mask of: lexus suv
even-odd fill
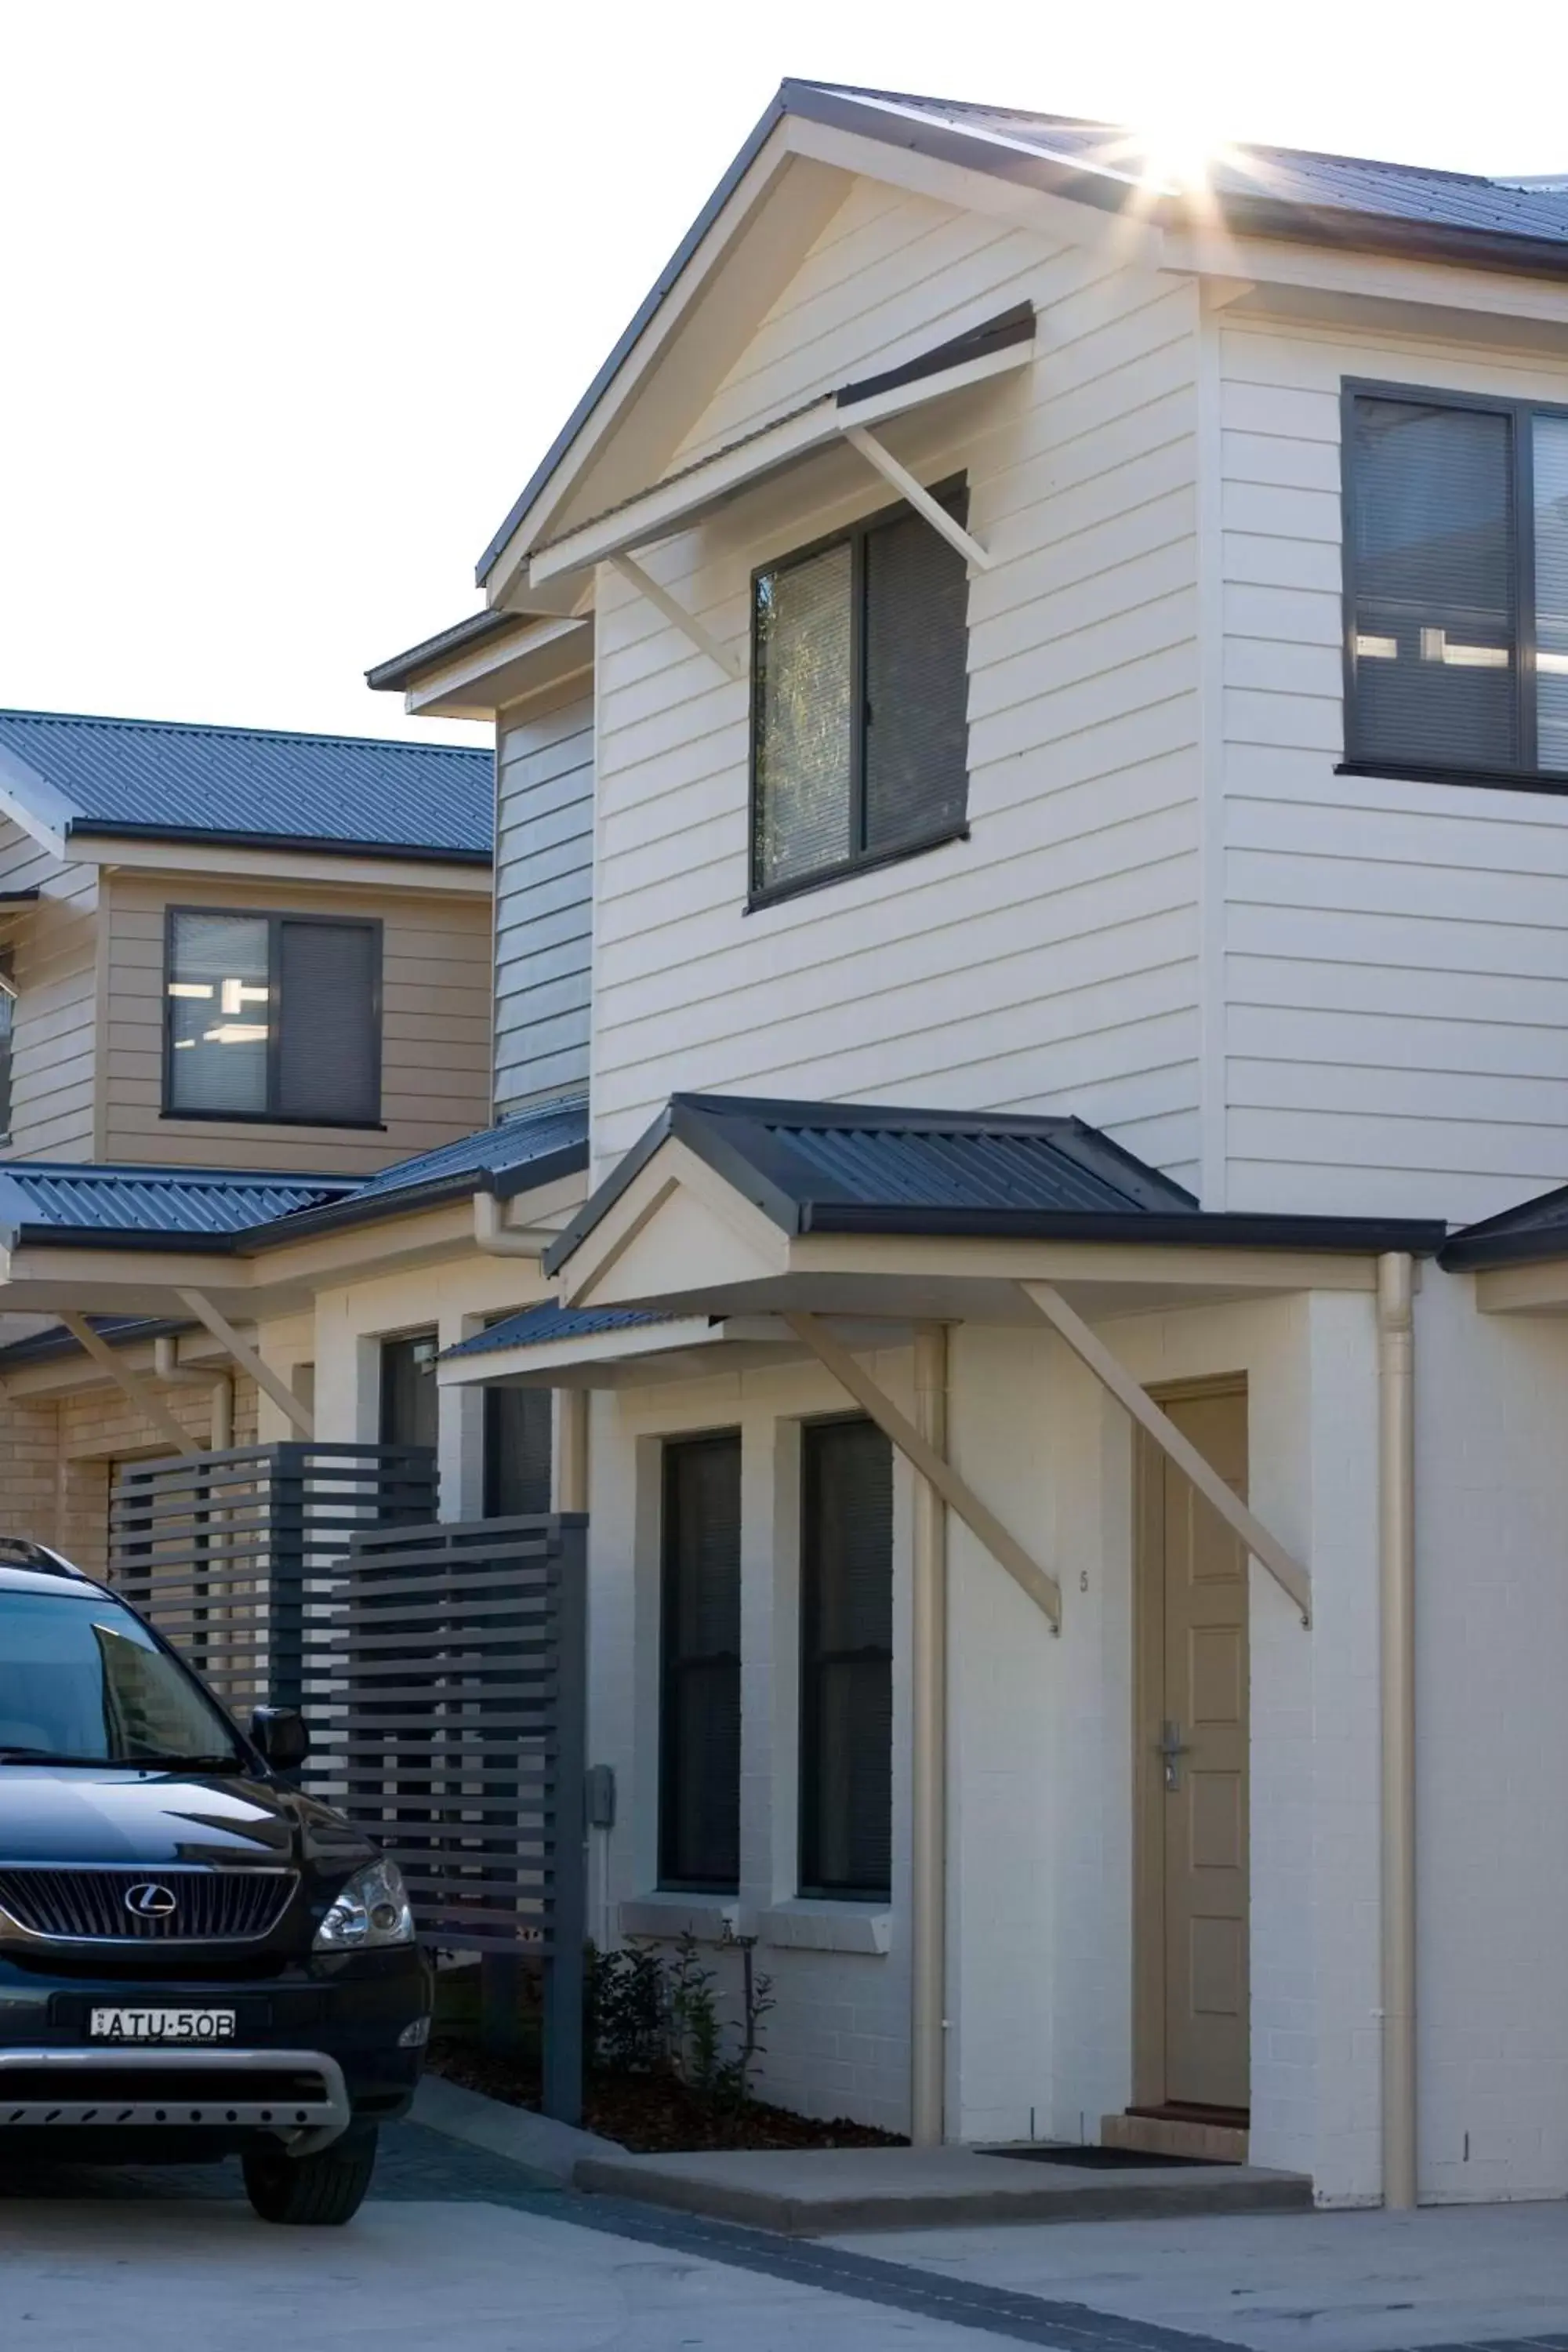
[[[115,1594],[39,1546],[0,1537],[0,2161],[27,2153],[94,2163],[240,2159],[252,2207],[270,2222],[329,2225],[350,2220],[372,2179],[379,2126],[408,2109],[429,2034],[431,1984],[398,1870],[340,1814],[290,1782],[307,1755],[306,1725],[295,1710],[258,1709],[246,1736],[159,1634]]]

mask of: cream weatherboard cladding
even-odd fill
[[[1224,774],[1208,780],[1225,804],[1225,1140],[1229,1208],[1484,1217],[1562,1181],[1568,1097],[1568,800],[1553,795],[1334,775],[1342,750],[1340,392],[1345,377],[1568,402],[1568,369],[1530,352],[1231,318],[1223,330]]]
[[[671,1090],[700,1087],[998,1108],[1071,1108],[1145,1157],[1191,1180],[1198,1160],[1196,459],[1197,299],[1194,287],[858,179],[674,461],[696,457],[824,389],[893,364],[1026,297],[1040,312],[1037,364],[941,415],[905,421],[889,444],[926,479],[967,472],[972,529],[997,563],[970,586],[970,840],[747,916],[747,696],[607,569],[598,594],[598,800],[593,1066],[595,1165],[623,1151]],[[721,642],[745,644],[752,568],[886,502],[886,488],[847,452],[752,494],[732,513],[647,554],[647,565]]]
[[[594,796],[594,711],[592,693],[580,683],[501,712],[498,726],[499,787],[495,935],[496,1041],[495,1091],[497,1116],[584,1085],[587,1080],[590,1014]]]
[[[14,935],[15,976],[18,991],[13,1042],[12,1117],[7,1155],[77,1160],[92,1157],[97,1067],[98,872],[90,865],[63,864],[10,820],[0,821],[0,890],[38,888],[37,906],[22,912]]]
[[[314,1170],[336,1175],[374,1170],[484,1126],[489,1118],[489,908],[487,898],[427,897],[273,883],[215,883],[195,876],[155,879],[121,873],[105,887],[108,952],[102,1157],[108,1160]],[[170,904],[291,910],[381,920],[383,927],[382,1130],[368,1132],[310,1127],[163,1117],[164,912]]]

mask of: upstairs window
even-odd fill
[[[173,1116],[333,1126],[374,1126],[380,1120],[380,924],[303,917],[178,909],[168,915],[165,1113]]]
[[[1344,443],[1347,623],[1347,761],[1354,767],[1491,782],[1568,780],[1568,412],[1437,394],[1355,388],[1347,393]]]
[[[901,505],[758,572],[753,578],[752,899],[765,899],[952,838],[965,828],[967,783],[966,673],[967,578],[963,558],[921,518]],[[966,520],[966,499],[961,486],[935,493],[959,521]]]

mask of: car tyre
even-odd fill
[[[358,2211],[368,2189],[377,2158],[377,2132],[371,2127],[349,2133],[321,2150],[296,2158],[281,2147],[251,2150],[243,2157],[243,2173],[247,2196],[256,2214],[270,2223],[293,2226],[342,2226]]]

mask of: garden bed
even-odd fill
[[[639,2154],[731,2149],[865,2147],[904,2144],[896,2137],[847,2120],[819,2121],[751,2098],[737,2106],[701,2098],[670,2073],[591,2071],[584,2083],[584,2127]],[[465,2087],[510,2105],[538,2110],[542,2095],[538,2061],[487,2052],[470,2040],[438,2034],[429,2046],[429,2071]]]

